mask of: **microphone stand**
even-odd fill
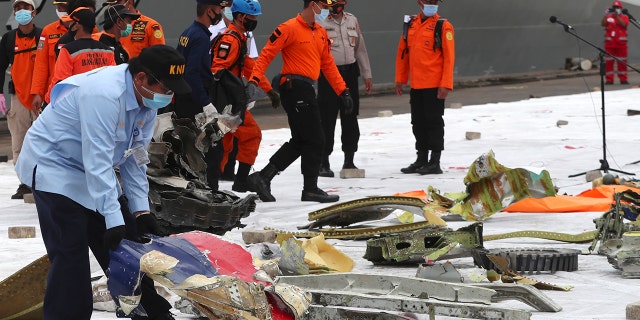
[[[609,164],[607,160],[606,135],[605,106],[605,62],[604,57],[608,56],[616,60],[617,62],[625,65],[636,72],[640,73],[640,70],[637,69],[627,64],[617,57],[612,55],[605,50],[580,37],[574,29],[570,29],[568,25],[563,25],[565,32],[571,35],[599,51],[599,57],[600,63],[599,65],[600,71],[601,105],[602,121],[602,145],[603,157],[599,160],[600,164],[600,167],[593,170],[599,170],[606,173],[610,171],[628,175],[634,175],[636,174],[610,168]],[[573,175],[569,175],[569,177],[576,177],[581,175],[585,175],[588,171],[584,171]]]

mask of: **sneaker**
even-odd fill
[[[319,172],[319,176],[322,177],[334,177],[335,175],[333,171],[330,168],[326,167],[322,167],[322,165]]]
[[[324,191],[318,188],[315,189],[317,190],[309,191],[303,190],[302,193],[301,197],[301,201],[311,201],[323,203],[336,202],[340,199],[338,195],[329,195]]]
[[[252,190],[257,193],[260,199],[264,202],[274,202],[276,201],[275,197],[271,194],[270,189],[270,183],[264,180],[259,171],[248,176],[247,181],[248,187]]]
[[[20,184],[15,194],[11,196],[11,199],[22,199],[24,198],[24,194],[28,194],[32,193],[31,188],[28,186],[24,184]]]
[[[621,81],[620,84],[623,85],[627,85],[630,83],[627,81]]]

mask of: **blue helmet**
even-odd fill
[[[234,0],[231,7],[231,11],[235,13],[236,12],[256,16],[261,14],[261,8],[260,3],[256,0]]]

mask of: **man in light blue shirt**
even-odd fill
[[[148,184],[146,175],[147,147],[152,137],[157,110],[168,105],[175,93],[187,93],[191,90],[184,80],[185,60],[175,49],[162,45],[144,48],[139,57],[130,60],[129,64],[107,67],[70,77],[55,86],[51,94],[51,102],[27,133],[16,168],[20,181],[32,188],[43,238],[51,264],[44,304],[44,319],[91,319],[92,301],[88,246],[105,272],[109,263],[109,249],[115,250],[123,238],[135,237],[138,231],[152,231],[157,228],[154,217],[149,213]],[[155,301],[153,297],[143,297],[142,305],[150,319],[173,319],[169,313],[170,305],[158,295]],[[128,201],[128,208],[122,208],[118,200],[124,191]],[[117,167],[120,173],[121,186],[115,171]]]

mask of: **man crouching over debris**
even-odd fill
[[[28,132],[16,168],[20,180],[32,188],[43,238],[51,266],[48,276],[44,305],[44,319],[91,319],[92,299],[88,246],[105,272],[109,264],[109,250],[115,250],[123,238],[140,240],[139,234],[152,233],[157,229],[155,218],[150,214],[148,198],[149,185],[146,177],[147,147],[153,134],[157,110],[168,105],[174,93],[188,93],[191,89],[183,79],[185,60],[175,49],[162,45],[145,48],[139,56],[130,60],[129,64],[107,67],[70,77],[55,86],[51,94],[51,102]],[[141,302],[147,314],[133,315],[150,319],[173,319],[170,311],[171,305],[154,291],[152,279],[142,278],[143,297]],[[124,191],[128,199],[128,207],[121,208],[119,199]],[[115,168],[119,169],[122,186],[118,183]]]

